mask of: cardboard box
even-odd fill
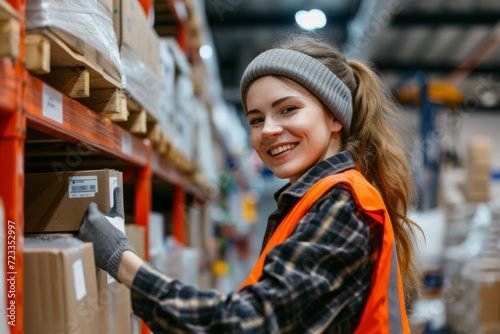
[[[468,152],[467,159],[474,164],[491,164],[491,143],[490,139],[486,138],[474,138],[469,141],[468,146]]]
[[[58,333],[77,334],[91,334],[102,333],[98,320],[100,316],[97,300],[97,290],[93,248],[91,243],[84,243],[76,238],[62,237],[45,240],[30,238],[25,238],[23,253],[24,253],[24,328],[26,334]]]
[[[481,191],[476,191],[468,190],[467,193],[467,200],[470,202],[476,203],[483,202],[487,202],[491,199],[490,198],[489,192]]]
[[[144,259],[145,257],[145,239],[146,235],[144,227],[132,224],[126,224],[125,227],[125,231],[128,237],[130,242],[136,250],[138,256]],[[132,310],[132,306],[130,304],[130,314],[131,334],[140,334],[141,321],[138,317],[134,315]],[[128,295],[123,297],[131,302],[131,297],[130,290],[128,290]]]
[[[491,175],[491,165],[490,163],[478,162],[467,161],[466,164],[466,170],[467,176],[473,176],[488,177],[488,179]]]
[[[467,191],[478,192],[484,192],[489,193],[490,179],[489,177],[481,176],[470,175],[467,179],[466,186]]]
[[[485,332],[492,332],[491,329],[500,328],[500,305],[498,302],[500,299],[500,258],[485,258],[471,259],[464,267],[462,271],[466,286],[465,292],[469,300],[469,306],[467,309],[468,316],[466,320],[467,327],[471,330],[468,332],[476,332],[479,328],[484,329],[489,329]]]
[[[98,301],[99,308],[101,312],[100,324],[103,329],[102,333],[109,334],[131,334],[131,326],[130,315],[132,311],[130,293],[129,289],[124,285],[111,278],[105,271],[98,269],[96,279],[97,279]]]
[[[106,10],[110,15],[109,17],[111,18],[112,17],[113,9],[113,0],[98,0],[98,2],[102,4]]]
[[[108,212],[113,205],[113,189],[118,186],[123,188],[122,173],[116,170],[105,169],[101,170],[74,171],[68,172],[25,174],[25,233],[54,232],[75,232],[79,230],[81,220],[90,202],[96,202],[102,212]]]
[[[125,227],[125,232],[128,237],[130,242],[135,249],[137,253],[137,255],[142,258],[140,259],[145,259],[145,228],[142,226],[140,226],[132,224],[126,224]]]
[[[150,26],[147,18],[138,0],[113,0],[113,24],[120,48],[121,52],[124,47],[132,49],[138,57],[149,69],[151,73],[159,81],[160,69],[159,49],[158,36],[155,30]]]

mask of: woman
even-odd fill
[[[395,118],[398,111],[389,94],[368,67],[356,61],[346,61],[338,50],[322,42],[306,37],[299,37],[260,55],[251,62],[243,75],[241,86],[242,101],[250,130],[251,144],[265,164],[280,178],[289,179],[290,183],[276,193],[277,209],[269,218],[260,257],[251,274],[238,291],[226,295],[210,290],[197,290],[161,274],[136,256],[125,235],[103,222],[107,219],[94,204],[90,206],[82,222],[80,238],[94,242],[97,265],[131,288],[134,312],[143,318],[154,333],[186,332],[239,333],[409,333],[405,307],[417,296],[419,284],[415,269],[412,242],[414,224],[407,216],[409,197],[414,193],[404,147],[387,123]],[[123,215],[120,207],[112,211],[111,215]],[[118,191],[116,203],[122,203]]]

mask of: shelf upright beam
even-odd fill
[[[5,229],[6,241],[4,245],[5,267],[6,281],[0,284],[6,284],[6,300],[9,329],[11,334],[23,334],[23,254],[22,250],[24,227],[24,146],[26,122],[25,114],[20,110],[9,111],[3,110],[0,113],[0,156],[3,160],[0,164],[0,172],[1,178],[0,195],[5,205]]]
[[[152,13],[154,13],[154,4],[153,0],[139,0],[139,1],[148,20],[151,18]]]
[[[0,282],[0,284],[5,284],[6,298],[2,303],[6,303],[7,313],[7,319],[9,334],[24,334],[24,327],[23,256],[22,250],[24,229],[24,144],[26,132],[26,116],[22,107],[23,95],[23,72],[25,24],[25,0],[8,0],[8,2],[15,11],[20,25],[19,47],[18,58],[0,58],[0,156],[2,160],[0,164],[0,197],[4,203],[5,215],[5,244],[1,246],[5,255],[5,267],[0,269],[6,273],[4,282]]]
[[[149,261],[149,240],[148,236],[149,226],[149,216],[151,211],[152,195],[152,169],[151,163],[136,168],[135,202],[134,205],[134,220],[136,225],[143,226],[146,230],[144,244],[145,245],[144,260]],[[152,150],[150,145],[148,145],[148,157],[151,157]]]
[[[185,243],[184,223],[185,217],[185,190],[183,186],[177,185],[175,188],[173,208],[173,235],[176,240],[180,243],[184,245]]]
[[[149,216],[151,211],[152,201],[152,165],[151,161],[152,157],[152,149],[151,145],[146,145],[147,151],[148,163],[143,166],[137,167],[136,172],[135,197],[134,208],[134,220],[136,225],[142,226],[145,228],[144,241],[144,260],[149,262]],[[141,320],[140,322],[141,332],[143,334],[151,333],[145,322]]]

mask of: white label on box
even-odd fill
[[[82,262],[79,258],[77,261],[73,263],[73,272],[75,288],[76,296],[77,301],[81,300],[86,294],[85,278],[84,273],[83,264]]]
[[[42,110],[42,115],[52,120],[62,124],[63,122],[63,112],[62,99],[63,101],[62,93],[43,83]]]
[[[95,197],[95,193],[98,192],[98,179],[97,175],[93,176],[73,176],[68,178],[69,190],[69,198]]]
[[[123,131],[122,134],[122,140],[121,145],[122,153],[124,153],[128,155],[132,155],[132,139],[131,134],[125,131]]]
[[[123,233],[125,234],[125,225],[124,218],[118,217],[111,217],[105,216],[106,218],[112,225]],[[107,274],[107,283],[110,284],[114,282],[115,280],[111,275]]]
[[[115,282],[115,280],[108,272],[107,275],[107,283],[108,285],[114,282]]]
[[[109,189],[110,199],[109,204],[110,202],[110,208],[113,208],[114,206],[114,195],[113,197],[114,190],[117,186],[118,188],[118,182],[117,177],[109,177]]]

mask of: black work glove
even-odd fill
[[[124,223],[124,213],[122,192],[120,187],[116,187],[113,192],[114,200],[114,205],[110,212],[106,214],[102,213],[95,202],[90,203],[88,208],[83,217],[78,237],[83,241],[93,243],[95,260],[97,266],[106,271],[113,277],[118,280],[117,276],[118,270],[122,255],[125,250],[129,250],[136,253],[125,234],[112,224],[115,223],[120,224],[122,227]]]

